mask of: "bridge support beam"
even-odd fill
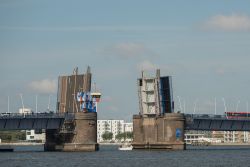
[[[184,137],[184,121],[185,119],[183,114],[173,113],[166,113],[162,116],[144,117],[140,115],[134,115],[133,118],[133,136],[133,142],[132,144],[134,149],[163,149],[180,150],[184,150],[185,148]]]
[[[67,123],[66,121],[64,124],[65,129],[60,131],[61,132],[53,131],[46,131],[46,139],[45,148],[44,146],[45,151],[94,151],[98,150],[97,137],[97,113],[76,113],[75,116],[74,121]]]

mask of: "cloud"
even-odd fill
[[[127,58],[128,59],[137,57],[149,55],[151,53],[152,53],[149,49],[145,47],[145,45],[138,43],[128,42],[130,43],[122,43],[116,44],[110,47],[105,48],[104,51],[105,54],[110,55],[118,56],[123,58]]]
[[[36,81],[32,81],[29,85],[29,86],[33,91],[37,91],[36,92],[45,94],[56,93],[57,87],[57,82],[56,80],[44,79],[45,80]]]
[[[109,106],[105,109],[108,111],[110,111],[114,112],[118,111],[118,108],[115,106]]]
[[[107,32],[108,31],[113,32],[120,31],[124,32],[137,31],[141,32],[142,31],[158,31],[156,32],[163,31],[184,31],[188,28],[184,27],[172,26],[146,26],[148,25],[142,26],[134,26],[136,25],[128,26],[101,26],[103,25],[95,26],[78,26],[58,27],[41,27],[21,26],[13,26],[1,25],[0,28],[0,30],[22,31],[43,31],[48,32],[46,31],[53,32],[91,32],[103,31]]]
[[[228,16],[222,15],[217,15],[212,17],[204,23],[203,22],[202,28],[206,30],[214,30],[231,31],[250,31],[250,18],[249,16],[233,14]]]
[[[142,71],[140,70],[151,71],[155,70],[159,67],[158,66],[147,60],[144,60],[144,61],[138,64],[137,66],[138,70],[139,70]]]
[[[217,69],[216,69],[215,73],[218,75],[224,75],[226,72],[224,68],[219,68]]]
[[[109,103],[113,101],[113,98],[110,96],[103,96],[101,100],[103,101],[101,102],[105,102]]]

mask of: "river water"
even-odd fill
[[[0,167],[34,167],[38,166],[43,167],[49,166],[58,167],[79,167],[77,166],[85,167],[100,166],[107,167],[111,166],[118,167],[138,166],[139,167],[176,167],[194,167],[198,166],[203,167],[237,167],[250,166],[250,146],[227,146],[187,147],[187,150],[183,151],[160,151],[144,150],[122,151],[118,151],[118,146],[101,146],[99,151],[95,152],[43,152],[43,147],[39,146],[16,146],[14,152],[0,152]]]

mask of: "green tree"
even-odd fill
[[[116,140],[122,141],[120,140],[124,139],[124,133],[119,133],[115,136]]]
[[[102,137],[105,141],[110,140],[113,138],[113,133],[111,132],[107,132],[106,130],[106,132],[102,134]]]
[[[133,132],[125,132],[126,134],[126,138],[131,139],[133,138]]]
[[[128,139],[132,139],[133,137],[133,133],[131,132],[125,132],[123,133],[119,133],[116,135],[116,139],[121,141],[122,140],[126,141],[124,140]]]

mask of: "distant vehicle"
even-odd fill
[[[249,118],[250,120],[250,112],[225,112],[225,114],[228,119],[237,118]]]

